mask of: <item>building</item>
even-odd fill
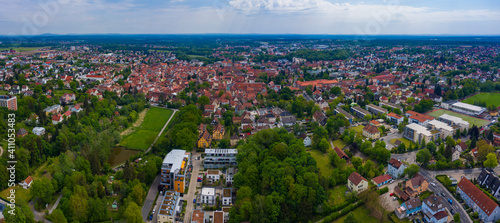
[[[175,222],[176,220],[177,212],[177,208],[179,204],[180,193],[176,191],[166,191],[164,196],[163,197],[162,202],[157,213],[158,223]]]
[[[459,102],[457,102],[452,104],[448,107],[453,111],[454,111],[465,114],[475,116],[477,116],[486,111],[486,108],[465,103]]]
[[[454,137],[453,136],[455,130],[454,128],[450,126],[446,123],[437,120],[433,120],[429,122],[428,123],[428,128],[432,130],[437,130],[441,132],[440,134],[440,138],[443,139],[444,139],[448,136]]]
[[[337,147],[335,147],[334,150],[336,154],[337,154],[340,159],[343,159],[347,161],[345,162],[349,162],[350,160],[346,153],[341,149]]]
[[[451,108],[450,106],[458,101],[452,100],[448,100],[450,101],[442,102],[441,103],[441,107],[445,109],[450,110]]]
[[[313,120],[319,123],[320,125],[324,126],[326,123],[328,118],[323,114],[324,113],[320,111],[316,111],[313,115]]]
[[[400,219],[406,218],[407,217],[412,216],[422,211],[422,203],[419,197],[415,198],[412,198],[405,202],[399,207],[396,208],[395,213],[398,217]]]
[[[343,115],[344,115],[344,117],[348,120],[351,125],[352,123],[354,118],[353,115],[352,115],[341,108],[337,108],[333,111],[335,111],[335,114],[339,114],[339,113]]]
[[[484,222],[494,222],[500,219],[500,208],[495,201],[494,201],[489,197],[485,194],[477,187],[474,184],[464,177],[463,176],[457,186],[457,192],[468,206],[475,212],[479,213],[479,218]]]
[[[374,139],[378,139],[380,136],[380,132],[378,128],[372,125],[368,124],[363,129],[362,135],[367,138]]]
[[[421,175],[417,173],[413,178],[407,181],[406,180],[406,184],[405,193],[406,193],[411,197],[416,197],[420,194],[428,190],[428,181]]]
[[[58,104],[51,106],[49,106],[42,111],[46,112],[46,115],[49,115],[49,113],[55,114],[61,112],[62,110],[62,106]]]
[[[204,130],[202,134],[200,136],[197,143],[197,147],[200,148],[206,148],[210,147],[212,139],[212,137],[210,133],[209,134],[207,130]]]
[[[404,122],[404,117],[395,113],[389,112],[391,113],[388,113],[387,117],[390,121],[391,122],[396,124],[397,125],[398,125]]]
[[[422,205],[422,211],[423,217],[428,222],[443,223],[447,222],[448,219],[448,215],[446,211],[446,207],[442,200],[443,198],[434,194],[430,195],[430,196],[423,200]],[[443,214],[444,211],[444,216]]]
[[[365,106],[367,110],[375,115],[386,114],[389,112],[385,109],[373,104],[369,104]]]
[[[306,135],[304,139],[303,140],[304,146],[307,147],[312,145],[312,141],[310,137]]]
[[[10,110],[17,110],[17,98],[16,96],[6,95],[0,95],[0,107],[5,107],[9,109]]]
[[[205,212],[201,210],[195,209],[192,214],[191,223],[204,223],[209,221],[208,215],[205,215]]]
[[[75,94],[73,93],[67,94],[69,93],[66,93],[62,95],[59,99],[61,104],[66,104],[71,102],[75,100],[76,100]]]
[[[186,169],[190,159],[190,153],[183,150],[174,149],[167,154],[164,159],[161,170],[161,180],[160,184],[167,190],[175,190],[176,192],[183,193],[185,188]]]
[[[348,180],[347,185],[350,190],[351,191],[359,193],[367,189],[368,189],[368,181],[358,173],[357,172],[353,172],[348,178]]]
[[[32,131],[33,133],[34,134],[40,136],[45,134],[45,128],[43,127],[34,127]]]
[[[392,177],[391,176],[386,174],[387,175],[381,175],[374,178],[372,178],[371,182],[377,186],[378,187],[380,187],[390,182],[391,179],[392,181]]]
[[[404,176],[404,170],[406,169],[406,165],[398,160],[394,158],[391,158],[389,162],[388,169],[388,174],[392,176],[394,178],[399,178],[403,176]]]
[[[205,153],[204,166],[206,168],[225,168],[233,166],[236,166],[237,164],[236,158],[238,151],[237,149],[205,149]]]
[[[461,118],[454,116],[446,114],[444,114],[440,116],[439,115],[438,120],[446,123],[451,126],[456,125],[458,125],[462,131],[463,130],[469,129],[469,123]]]
[[[491,194],[496,198],[500,198],[500,180],[499,178],[494,172],[487,169],[482,169],[481,173],[480,174],[477,179],[478,184],[483,186],[491,190]]]
[[[28,133],[29,132],[25,129],[23,128],[21,128],[16,132],[16,136],[20,138],[21,138],[27,135]]]
[[[26,189],[30,188],[33,181],[32,177],[30,176],[28,176],[25,180],[18,184],[21,186],[25,189]]]
[[[207,173],[207,177],[209,182],[212,183],[220,180],[220,171],[218,170],[208,170]]]
[[[210,205],[214,205],[216,200],[215,190],[216,190],[215,188],[205,187],[202,188],[201,197],[201,203]]]
[[[430,142],[432,138],[433,135],[427,128],[415,123],[411,123],[411,124],[406,125],[403,134],[404,137],[412,141],[417,143],[421,142],[425,139],[425,142]]]
[[[427,115],[419,113],[412,111],[408,111],[407,110],[406,115],[408,118],[408,122],[411,123],[415,123],[420,125],[424,127],[427,127],[428,122],[435,119],[434,117]]]
[[[224,223],[225,221],[224,212],[222,211],[215,211],[213,212],[214,216],[213,223]]]
[[[371,113],[363,109],[359,106],[353,106],[355,107],[351,107],[351,111],[356,117],[360,119],[365,119],[363,118],[367,115],[371,115]]]
[[[231,167],[227,169],[226,174],[226,183],[227,185],[231,185],[233,182],[234,176],[237,172],[237,170],[233,167]]]
[[[231,188],[225,188],[223,189],[222,204],[223,206],[227,206],[232,205],[232,192]]]
[[[219,123],[218,123],[213,130],[212,137],[215,140],[219,140],[223,139],[225,132],[225,130],[223,126]]]

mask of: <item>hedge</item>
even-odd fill
[[[376,191],[380,194],[378,195],[381,195],[387,193],[389,191],[388,187],[385,187],[383,188]]]
[[[343,209],[339,212],[332,213],[332,214],[324,218],[321,222],[324,223],[328,223],[333,221],[340,217],[344,216],[345,215],[351,211],[355,209],[364,204],[364,201],[357,201],[359,202],[350,205]]]

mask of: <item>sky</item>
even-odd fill
[[[103,34],[110,33],[133,34],[191,34],[200,33],[269,34],[339,34],[372,35],[404,34],[411,35],[500,35],[500,0],[366,0],[362,1],[354,0],[0,0],[0,35],[38,35],[47,33],[58,34]]]

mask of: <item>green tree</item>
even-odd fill
[[[350,212],[344,220],[343,222],[346,223],[358,223],[358,221],[354,216],[352,212]]]
[[[483,164],[484,167],[489,168],[494,168],[498,165],[498,161],[496,155],[493,153],[489,153],[486,157],[486,159]]]
[[[3,212],[4,218],[5,218],[5,222],[12,223],[35,223],[34,216],[33,212],[30,209],[26,204],[21,204],[14,209],[16,210],[12,210],[10,206],[6,206],[6,207]]]
[[[456,213],[453,217],[453,218],[455,222],[456,223],[460,223],[461,221],[459,213]]]
[[[417,173],[420,171],[420,167],[419,166],[415,164],[412,164],[408,166],[404,171],[404,175],[409,177],[410,178],[411,178]]]
[[[418,151],[416,155],[416,160],[424,166],[427,166],[429,161],[432,156],[428,149],[424,149],[419,151]]]
[[[328,151],[329,147],[329,145],[328,141],[324,138],[322,139],[321,140],[318,147],[320,151],[324,152]]]
[[[37,199],[38,208],[39,207],[45,207],[46,204],[50,203],[55,192],[55,191],[52,184],[49,179],[45,178],[35,180],[34,181],[31,187],[30,193],[33,197]]]
[[[67,220],[62,211],[63,210],[57,209],[55,209],[48,217],[47,219],[53,222],[67,223]]]
[[[133,201],[129,203],[125,211],[124,216],[127,221],[127,223],[143,223],[141,214],[141,210],[139,206],[134,202]]]

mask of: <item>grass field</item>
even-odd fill
[[[60,97],[66,93],[73,93],[73,91],[71,90],[66,89],[64,90],[54,90],[53,93],[55,97]]]
[[[24,52],[36,50],[40,48],[41,47],[14,47],[12,48],[0,48],[0,51],[3,51],[12,49],[16,51],[17,52]]]
[[[146,150],[153,142],[156,137],[170,117],[172,115],[173,111],[169,109],[160,108],[156,107],[151,107],[147,113],[140,127],[135,131],[129,135],[122,138],[120,145],[130,149],[141,150]]]
[[[339,139],[338,139],[334,141],[333,140],[333,144],[334,146],[339,148],[342,149],[346,146],[346,143]]]
[[[500,106],[500,93],[480,93],[463,100],[462,102],[466,103],[471,104],[473,105],[475,101],[485,102],[487,106],[492,105],[493,105],[496,107]]]
[[[415,143],[405,138],[397,138],[390,140],[390,143],[396,146],[395,144],[396,140],[399,140],[405,144],[406,148],[409,148],[410,145],[414,145]]]
[[[333,170],[333,168],[330,164],[330,162],[327,154],[325,152],[325,154],[318,150],[313,149],[308,151],[315,160],[316,160],[317,164],[318,167],[323,177],[324,176],[330,176]]]
[[[342,203],[345,202],[345,193],[348,189],[346,185],[339,185],[332,189],[327,191],[329,201],[330,205],[337,205]]]
[[[466,121],[472,126],[473,125],[475,125],[479,127],[490,123],[490,122],[485,120],[476,118],[466,115],[451,111],[443,109],[441,109],[426,114],[436,118],[444,114],[446,114],[454,116],[461,118]]]
[[[357,222],[368,223],[378,223],[379,221],[374,217],[370,216],[370,211],[365,208],[364,206],[361,206],[356,209],[352,211],[351,211],[355,217],[357,221]],[[333,223],[343,223],[345,219],[347,216],[347,214],[333,221]]]
[[[0,197],[7,200],[7,198],[10,194],[10,190],[15,188],[15,192],[16,198],[15,197],[16,203],[22,203],[26,204],[29,202],[30,198],[30,189],[23,189],[22,186],[18,185],[14,186],[16,187],[12,187],[5,189],[6,190],[0,192]]]
[[[355,127],[351,127],[350,126],[349,131],[353,131],[353,130],[357,132],[362,133],[364,126],[362,125],[360,125]]]

